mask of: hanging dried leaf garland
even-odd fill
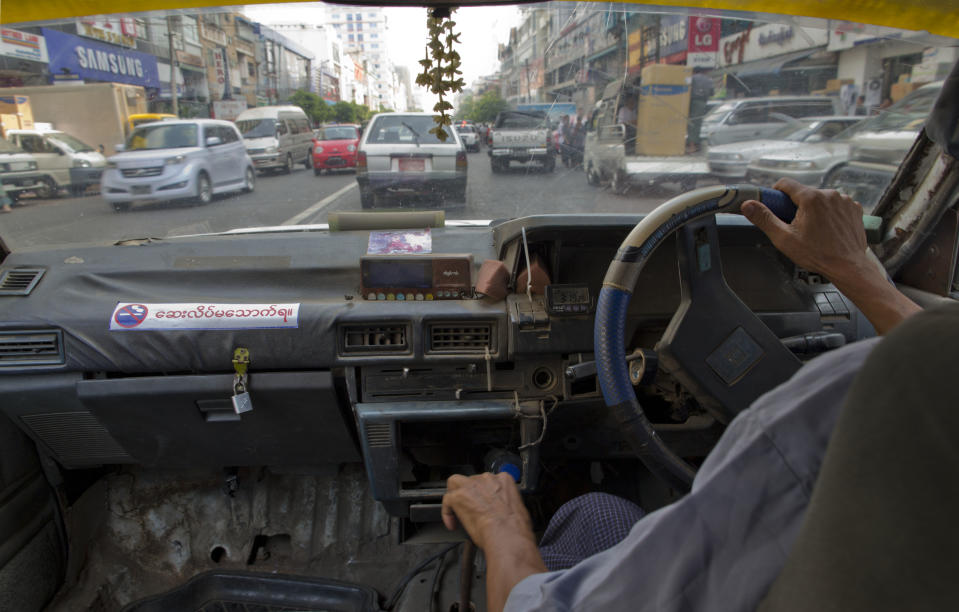
[[[425,87],[440,99],[432,109],[437,113],[433,118],[436,125],[428,131],[445,143],[448,136],[444,127],[453,125],[449,112],[454,106],[444,98],[450,94],[462,91],[465,83],[460,76],[462,73],[459,69],[461,64],[458,52],[454,50],[454,44],[460,44],[459,34],[452,31],[456,24],[450,17],[455,9],[445,8],[437,8],[429,11],[427,21],[429,33],[429,41],[426,47],[426,57],[418,62],[424,69],[416,78],[416,84]]]

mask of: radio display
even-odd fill
[[[432,261],[428,259],[420,261],[374,260],[364,260],[363,275],[363,286],[370,289],[383,288],[415,288],[428,289],[432,288],[433,272]]]

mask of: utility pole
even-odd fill
[[[174,18],[168,15],[166,19],[168,34],[170,73],[170,85],[172,105],[172,114],[179,116],[178,107],[177,85],[176,78],[176,59],[174,47],[174,34],[173,30]]]

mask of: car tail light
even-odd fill
[[[456,169],[459,170],[461,169],[464,170],[467,168],[467,157],[465,151],[457,151],[456,158]]]
[[[357,169],[366,169],[367,165],[367,154],[363,151],[359,151],[356,156],[356,163]]]

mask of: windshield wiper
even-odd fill
[[[420,137],[417,131],[411,127],[407,122],[401,122],[401,124],[413,133],[416,145],[418,148],[420,145]]]

